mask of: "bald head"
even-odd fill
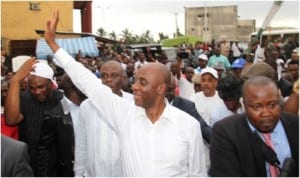
[[[111,67],[112,67],[119,71],[121,73],[123,73],[123,69],[120,62],[119,62],[115,60],[111,60],[104,62],[101,67],[101,71],[104,66],[104,68]]]
[[[104,63],[101,68],[101,79],[103,83],[104,84],[111,88],[114,93],[120,96],[122,96],[122,91],[121,93],[122,85],[122,81],[124,73],[124,71],[119,61],[111,60]]]
[[[273,80],[268,77],[262,76],[257,76],[253,77],[247,80],[246,81],[243,86],[242,91],[242,95],[245,101],[247,97],[247,94],[249,94],[249,92],[254,92],[254,93],[257,91],[248,91],[251,85],[252,86],[260,86],[258,87],[270,85],[275,89],[273,90],[277,91],[278,89],[277,85],[276,84]]]
[[[148,63],[144,65],[138,70],[146,70],[150,72],[158,81],[162,81],[164,84],[169,85],[171,81],[171,75],[170,71],[167,67],[160,63]]]
[[[136,105],[140,106],[146,109],[149,108],[157,107],[159,105],[163,106],[164,101],[169,85],[171,81],[171,74],[169,70],[164,65],[157,63],[149,63],[142,66],[142,67],[137,70],[135,83],[132,86],[132,88]]]

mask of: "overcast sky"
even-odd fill
[[[114,31],[118,34],[127,27],[133,34],[139,35],[149,29],[156,40],[158,37],[158,33],[161,32],[170,36],[170,38],[175,31],[175,14],[177,13],[177,22],[181,33],[184,33],[184,7],[201,7],[205,6],[238,5],[238,13],[239,19],[255,19],[257,28],[261,26],[271,7],[274,1],[227,1],[195,0],[191,1],[185,0],[154,0],[156,1],[142,0],[137,1],[129,0],[93,0],[92,5],[92,13],[93,33],[96,33],[98,28],[103,27],[108,32]],[[279,10],[271,22],[270,26],[286,26],[299,28],[299,2],[296,0],[292,1],[284,1]],[[74,32],[81,32],[80,25],[79,11],[74,12]]]

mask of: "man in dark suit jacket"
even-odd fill
[[[1,135],[1,177],[32,177],[33,175],[32,169],[31,169],[29,161],[29,156],[27,150],[27,145],[24,143],[13,139],[3,135]]]
[[[175,96],[175,90],[176,86],[174,82],[174,77],[168,89],[168,93],[167,93],[166,97],[170,103],[171,104],[174,106],[187,113],[194,117],[195,119],[199,121],[201,127],[201,131],[203,139],[208,143],[210,143],[212,129],[211,128],[204,120],[197,111],[197,110],[194,103],[193,102],[188,100],[181,97]]]
[[[262,146],[265,145],[262,135],[269,133],[271,134],[272,142],[277,144],[273,144],[277,158],[280,162],[279,168],[282,168],[284,160],[289,157],[293,158],[295,162],[295,176],[299,176],[299,118],[295,115],[281,111],[280,98],[276,84],[270,79],[266,77],[254,77],[247,80],[243,87],[243,97],[246,113],[244,114],[231,116],[217,122],[213,127],[212,137],[210,147],[210,151],[211,167],[209,173],[211,176],[236,177],[241,177],[248,176],[253,177],[270,176],[271,173],[268,172],[270,155],[265,152]],[[284,136],[279,138],[278,135]]]

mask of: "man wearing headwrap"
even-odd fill
[[[19,139],[27,144],[32,168],[34,172],[34,176],[73,176],[74,144],[74,136],[72,122],[70,114],[66,114],[62,106],[61,101],[63,97],[63,93],[56,89],[57,85],[53,79],[53,70],[46,63],[38,62],[34,59],[28,59],[17,72],[11,80],[11,81],[6,100],[5,112],[6,124],[19,126]],[[28,76],[28,90],[20,91],[20,82]]]

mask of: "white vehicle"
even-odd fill
[[[289,37],[291,37],[294,41],[298,42],[299,40],[299,29],[288,29],[284,30],[274,30],[268,31],[270,30],[263,31],[262,36],[261,34],[261,39],[259,39],[261,45],[263,43],[268,39],[271,39],[273,42],[276,38],[277,39],[280,37],[284,39],[284,41]],[[252,32],[250,36],[250,41],[256,37],[257,33],[258,32]]]

